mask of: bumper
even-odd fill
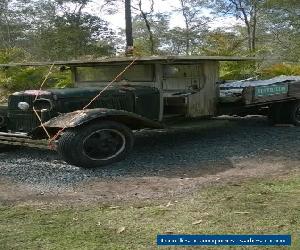
[[[19,146],[23,146],[35,148],[46,149],[51,149],[47,140],[36,140],[30,139],[32,138],[27,135],[22,133],[23,134],[15,133],[10,133],[0,132],[0,144],[12,145]]]

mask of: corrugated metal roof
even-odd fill
[[[154,61],[161,62],[181,62],[204,61],[257,61],[262,60],[261,58],[251,57],[240,57],[218,56],[153,56],[149,57],[137,57],[139,58],[131,57],[122,57],[108,58],[104,58],[89,60],[80,60],[62,61],[58,61],[50,62],[52,61],[44,62],[24,62],[18,63],[0,64],[0,67],[28,66],[45,66],[54,64],[59,66],[64,65],[68,66],[89,65],[93,65],[111,63],[116,63],[131,62],[135,60],[138,62],[150,62]]]

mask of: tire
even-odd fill
[[[281,123],[285,120],[282,114],[283,106],[283,104],[281,103],[277,103],[272,105],[271,104],[269,111],[268,118],[270,122],[271,125],[273,125]]]
[[[295,102],[289,103],[289,106],[288,104],[286,112],[287,116],[287,122],[293,124],[297,126],[300,126],[300,101]]]
[[[57,148],[58,152],[67,163],[84,168],[93,168],[105,166],[122,160],[130,153],[134,143],[134,137],[132,131],[125,125],[112,121],[99,121],[101,122],[94,123],[78,128],[68,130],[59,138]]]
[[[75,161],[73,160],[72,153],[72,140],[75,136],[75,131],[71,130],[68,130],[62,134],[58,141],[57,150],[60,155],[68,164],[72,165],[76,165]]]

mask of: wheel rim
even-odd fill
[[[102,129],[94,132],[85,139],[83,143],[83,153],[88,157],[93,160],[108,160],[116,157],[123,152],[126,146],[126,138],[122,133],[117,130],[113,129]]]
[[[300,123],[300,106],[296,109],[295,116],[296,121]]]

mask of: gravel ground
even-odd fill
[[[134,177],[165,177],[170,178],[195,177],[210,173],[232,168],[234,163],[247,159],[262,160],[268,156],[300,162],[300,127],[270,127],[265,118],[230,119],[229,124],[217,128],[184,130],[186,131],[152,132],[138,133],[135,147],[131,155],[124,161],[103,169],[89,170],[79,168],[65,164],[55,152],[23,148],[17,151],[0,154],[0,178],[16,183],[28,185],[39,190],[52,190],[67,189],[87,181],[96,180],[108,181]]]

